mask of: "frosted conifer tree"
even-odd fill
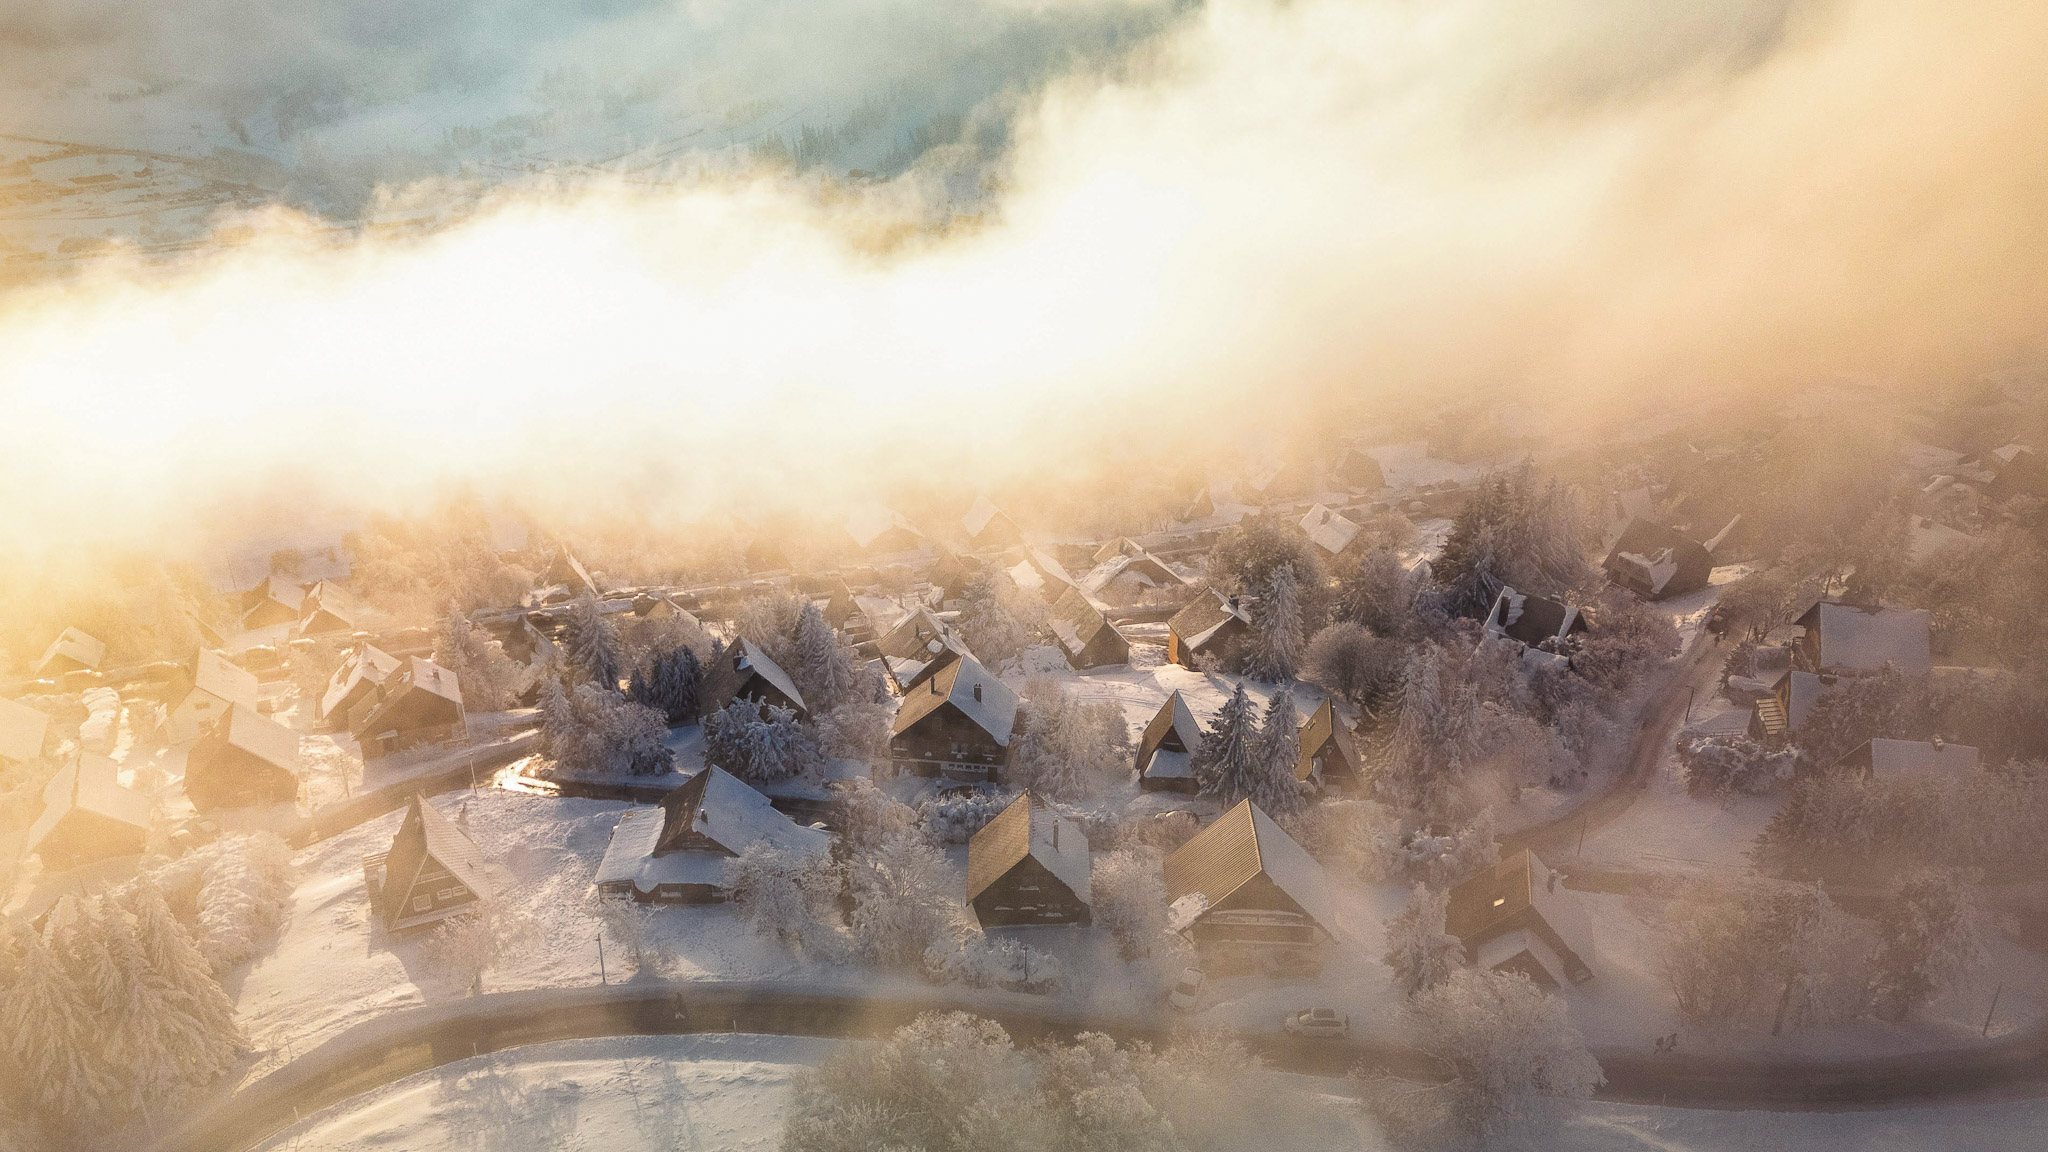
[[[127,888],[126,905],[134,919],[135,938],[150,966],[170,984],[175,1004],[229,1061],[246,1046],[235,1016],[234,1006],[212,974],[211,967],[186,930],[178,923],[157,886],[145,879]]]
[[[17,957],[13,979],[0,996],[0,1036],[30,1103],[46,1118],[72,1118],[90,1115],[106,1096],[107,1086],[96,1059],[98,1035],[85,995],[43,935],[18,927],[13,951]]]
[[[1304,795],[1295,775],[1300,757],[1298,721],[1290,690],[1284,685],[1270,700],[1258,734],[1255,755],[1256,769],[1250,794],[1254,803],[1269,814],[1276,817],[1293,813],[1303,805]]]
[[[1253,608],[1254,641],[1246,669],[1251,676],[1264,681],[1279,682],[1293,679],[1299,670],[1306,646],[1305,631],[1298,579],[1291,565],[1281,565],[1275,568]]]
[[[837,633],[825,620],[815,601],[805,605],[800,615],[795,635],[795,665],[790,671],[807,704],[818,714],[830,712],[851,695],[854,681],[853,670],[841,647]]]
[[[465,706],[472,712],[500,711],[512,706],[528,674],[482,629],[472,624],[458,606],[451,604],[435,648],[435,662],[453,671],[458,678]]]
[[[1463,963],[1463,945],[1445,931],[1448,893],[1416,883],[1407,907],[1387,924],[1386,937],[1388,947],[1383,959],[1394,974],[1396,984],[1409,996],[1442,985]]]
[[[653,652],[645,668],[634,671],[627,696],[634,702],[661,713],[672,728],[697,719],[703,674],[702,667],[693,651],[683,645],[672,649]]]
[[[765,717],[759,705],[738,697],[725,708],[706,718],[704,738],[705,761],[750,782],[765,783],[788,778],[822,766],[823,756],[814,737],[797,719],[793,709],[767,707]]]
[[[992,668],[1016,657],[1033,638],[1030,628],[1015,612],[1005,584],[1007,577],[991,572],[983,572],[972,579],[963,592],[959,628],[961,639],[985,664]]]
[[[1260,773],[1257,723],[1246,691],[1241,683],[1218,716],[1193,759],[1192,766],[1203,793],[1218,797],[1226,809],[1254,794]]]
[[[620,640],[612,624],[605,619],[595,599],[586,593],[573,603],[567,623],[565,645],[568,664],[601,688],[617,693],[621,677]]]

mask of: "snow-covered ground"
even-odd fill
[[[399,1148],[412,1152],[541,1152],[545,1150],[763,1150],[778,1148],[793,1074],[824,1059],[836,1042],[796,1037],[711,1034],[562,1041],[456,1062],[394,1083],[315,1115],[262,1146],[265,1152],[331,1152]],[[1552,1147],[1580,1152],[1834,1152],[1846,1149],[1927,1152],[2032,1152],[2048,1127],[2048,1101],[2031,1100],[1960,1106],[1841,1112],[1712,1111],[1584,1102],[1565,1105]],[[1305,1086],[1341,1093],[1341,1082],[1301,1079]]]

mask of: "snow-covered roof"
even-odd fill
[[[1069,659],[1079,656],[1105,629],[1114,630],[1099,606],[1093,602],[1078,587],[1069,587],[1052,605],[1047,621]]]
[[[299,737],[294,731],[261,714],[253,707],[235,701],[219,723],[225,725],[225,735],[228,744],[280,768],[295,770],[298,763]]]
[[[1530,645],[1584,630],[1584,619],[1579,609],[1547,598],[1518,593],[1511,587],[1503,586],[1486,621],[1485,630],[1489,635],[1502,636]]]
[[[1924,674],[1931,666],[1930,637],[1930,614],[1926,609],[1874,608],[1822,601],[1800,619],[1799,624],[1817,630],[1818,666],[1823,670],[1877,671],[1889,663],[1909,674]]]
[[[961,525],[967,537],[971,540],[980,536],[998,516],[1004,515],[996,505],[985,495],[977,495],[973,503],[961,519]]]
[[[857,546],[866,548],[892,529],[898,529],[916,535],[921,535],[903,516],[887,508],[877,505],[867,505],[849,513],[844,523],[845,530]]]
[[[1461,485],[1476,483],[1482,475],[1480,468],[1430,457],[1427,440],[1367,447],[1362,450],[1379,462],[1388,487],[1403,488],[1446,483]]]
[[[1916,564],[1946,552],[1976,543],[1978,538],[1928,517],[1914,516],[1909,524],[1910,560]]]
[[[788,674],[775,662],[750,641],[741,638],[734,649],[735,669],[743,675],[750,670],[759,675],[778,690],[800,709],[806,708],[801,694]]]
[[[400,667],[399,659],[365,643],[358,651],[349,655],[331,676],[320,703],[321,716],[330,715],[366,682],[372,689]]]
[[[923,685],[905,696],[892,726],[892,734],[901,734],[949,702],[989,735],[999,745],[1008,746],[1020,703],[1014,692],[970,655],[952,661]]]
[[[1318,502],[1312,506],[1300,521],[1300,527],[1314,545],[1332,556],[1341,555],[1352,543],[1360,530],[1360,526]]]
[[[1868,742],[1872,777],[1879,779],[1929,775],[1954,775],[1974,771],[1979,764],[1979,750],[1975,747],[1957,744],[1875,738]]]
[[[928,608],[920,607],[889,627],[877,640],[877,650],[887,658],[926,661],[944,649],[951,633],[944,623]]]
[[[1170,619],[1169,627],[1189,650],[1197,650],[1207,643],[1226,625],[1233,620],[1245,625],[1250,625],[1250,617],[1242,606],[1212,587],[1205,595],[1197,596]]]
[[[830,846],[828,833],[796,824],[790,817],[773,808],[769,798],[719,767],[710,766],[661,799],[663,819],[660,836],[650,851],[666,855],[686,836],[695,835],[711,841],[736,857],[756,843],[765,843],[778,850],[804,854],[823,852]]]
[[[453,671],[421,657],[410,657],[402,674],[409,685],[460,705],[462,698],[458,677]]]
[[[302,629],[322,613],[332,617],[344,628],[353,628],[359,610],[356,599],[347,589],[331,581],[324,580],[317,583],[305,598],[302,610]]]
[[[97,669],[105,658],[107,647],[105,643],[74,627],[65,627],[34,664],[37,675],[44,674],[54,661],[69,660],[86,669]]]
[[[256,706],[260,689],[259,681],[255,674],[235,664],[222,654],[211,650],[202,649],[197,653],[192,671],[192,690],[206,693],[226,703],[245,705],[252,713]]]
[[[1047,584],[1068,587],[1074,586],[1076,582],[1060,562],[1042,549],[1034,546],[1027,546],[1023,551],[1024,559],[1019,568],[1027,568],[1036,575],[1036,579],[1029,581],[1019,577],[1018,568],[1012,568],[1011,573],[1021,587],[1041,588]]]
[[[1191,755],[1200,745],[1206,732],[1195,716],[1183,693],[1176,688],[1140,736],[1136,760],[1140,776],[1151,778],[1185,778],[1192,776]],[[1180,744],[1178,749],[1166,746],[1173,743]]]
[[[482,855],[472,840],[416,792],[410,799],[407,814],[395,836],[391,850],[386,855],[386,876],[383,889],[383,913],[388,923],[396,923],[406,918],[406,900],[429,859],[439,864],[479,899],[489,899],[493,893]]]
[[[1198,892],[1212,909],[1261,873],[1329,935],[1336,935],[1335,899],[1322,867],[1258,807],[1245,799],[1167,857],[1162,866],[1169,903]]]
[[[855,608],[869,622],[869,627],[878,633],[891,629],[909,615],[909,611],[896,601],[886,597],[862,595],[857,595],[852,598]]]
[[[1078,823],[1063,819],[1027,792],[1021,794],[970,839],[966,899],[971,902],[1028,856],[1035,859],[1085,904],[1092,904],[1090,846]]]
[[[45,740],[49,716],[41,710],[8,698],[0,697],[0,760],[27,761],[40,756]]]
[[[27,850],[33,852],[70,811],[84,811],[146,830],[150,824],[152,804],[149,796],[121,787],[118,782],[118,767],[114,761],[91,753],[79,753],[60,769],[43,790],[44,809],[27,833]]]

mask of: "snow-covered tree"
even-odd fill
[[[811,604],[808,598],[786,591],[777,591],[751,597],[742,604],[735,620],[737,635],[755,645],[786,670],[796,663],[795,651],[796,635],[803,610]]]
[[[621,643],[615,628],[605,616],[595,599],[586,592],[572,603],[565,627],[564,647],[567,664],[594,685],[614,693],[618,693],[622,671]]]
[[[1270,682],[1283,682],[1293,679],[1299,672],[1306,647],[1304,618],[1298,578],[1292,565],[1275,567],[1252,607],[1253,642],[1247,659],[1247,673],[1257,679]]]
[[[1051,677],[1034,677],[1027,681],[1024,692],[1024,725],[1012,754],[1011,773],[1016,783],[1052,800],[1071,801],[1096,791],[1105,782],[1128,771],[1132,748],[1122,710],[1110,702],[1087,702],[1078,698],[1063,682]]]
[[[274,939],[290,909],[293,887],[291,851],[281,839],[269,832],[227,835],[148,872],[147,879],[161,890],[167,903],[191,913],[189,925],[194,943],[217,977],[256,956]]]
[[[816,602],[805,603],[800,615],[794,639],[794,659],[789,671],[807,704],[817,713],[829,712],[851,696],[855,688],[855,670],[835,631],[825,620]]]
[[[845,952],[845,940],[837,901],[845,883],[842,869],[827,856],[786,852],[759,841],[725,864],[723,881],[740,913],[754,931],[772,937],[810,959],[830,961]]]
[[[723,709],[708,716],[704,723],[705,761],[750,782],[765,783],[788,778],[821,767],[824,759],[813,735],[801,725],[792,709],[769,706],[765,708],[746,699],[736,698]]]
[[[966,921],[956,879],[938,850],[913,829],[883,841],[848,861],[848,890],[854,902],[850,925],[854,949],[863,960],[884,968],[918,969],[926,949],[939,940],[950,940]]]
[[[877,1044],[847,1045],[828,1056],[816,1069],[798,1072],[782,1138],[783,1152],[874,1152],[879,1149],[915,1149],[921,1152],[1023,1152],[1041,1146],[1029,1059],[994,1022],[959,1014],[928,1013]]]
[[[1310,641],[1304,660],[1304,676],[1333,694],[1369,712],[1380,707],[1399,693],[1407,653],[1400,643],[1375,636],[1360,624],[1340,620],[1325,627]]]
[[[1400,637],[1410,635],[1415,625],[1413,610],[1416,588],[1414,579],[1391,549],[1379,547],[1369,550],[1358,564],[1344,574],[1339,585],[1336,614],[1340,621],[1356,624],[1381,637]]]
[[[99,1057],[102,1022],[94,1018],[92,1001],[43,933],[14,924],[9,949],[14,958],[12,978],[0,992],[0,1036],[27,1103],[55,1126],[67,1127],[85,1120],[106,1098],[111,1088]]]
[[[1456,1135],[1487,1141],[1511,1130],[1526,1136],[1539,1131],[1546,1114],[1533,1106],[1542,1097],[1584,1098],[1604,1080],[1600,1067],[1567,1017],[1564,1005],[1520,975],[1459,967],[1441,982],[1412,996],[1404,1011],[1417,1042],[1452,1068],[1455,1077],[1421,1098],[1433,1105],[1434,1117]]]
[[[1870,963],[1869,990],[1873,1014],[1884,1020],[1899,1021],[1938,992],[1956,983],[1974,966],[1981,954],[1970,897],[1953,873],[1923,869],[1901,877],[1891,888],[1877,916],[1878,944]]]
[[[1434,568],[1435,578],[1447,588],[1447,606],[1454,615],[1477,617],[1486,612],[1503,584],[1537,595],[1556,596],[1592,582],[1593,571],[1586,558],[1587,523],[1574,490],[1556,481],[1538,485],[1532,466],[1526,466],[1490,475],[1460,510]]]
[[[1448,892],[1417,883],[1412,890],[1409,904],[1386,925],[1387,950],[1382,959],[1394,973],[1396,985],[1408,996],[1434,988],[1446,981],[1463,964],[1464,952],[1461,942],[1445,930]]]
[[[1040,629],[1034,627],[1033,615],[1043,616],[1044,604],[1029,605],[1006,574],[992,570],[978,573],[963,590],[959,627],[961,640],[987,666],[995,668],[1017,657],[1023,648],[1038,640]]]
[[[652,650],[644,667],[635,670],[630,679],[628,696],[633,702],[660,712],[672,728],[698,720],[704,671],[695,652],[686,646]]]
[[[157,885],[145,878],[125,888],[124,901],[134,920],[135,939],[151,967],[169,983],[174,1001],[193,1023],[195,1028],[231,1057],[246,1044],[236,1021],[234,1005],[218,983],[213,968],[183,925],[178,922]]]
[[[1240,684],[1215,720],[1192,759],[1192,768],[1203,794],[1216,796],[1226,809],[1254,793],[1260,785],[1259,734],[1257,720],[1245,688]]]
[[[1291,816],[1303,807],[1307,799],[1304,782],[1297,781],[1296,772],[1300,759],[1299,724],[1290,688],[1283,684],[1270,700],[1258,733],[1254,750],[1256,767],[1250,796],[1254,803],[1276,819]]]
[[[534,928],[528,921],[493,903],[483,903],[473,911],[456,915],[442,922],[421,945],[422,954],[429,964],[460,986],[471,996],[484,991],[484,976],[503,959],[522,950],[533,938]]]
[[[1091,877],[1092,921],[1112,933],[1120,957],[1129,962],[1144,957],[1176,940],[1166,929],[1166,895],[1159,853],[1145,848],[1119,848],[1098,858]]]
[[[635,975],[658,973],[660,956],[648,944],[648,932],[652,916],[652,906],[627,897],[609,896],[599,900],[599,916],[604,934],[615,949],[613,955],[631,963]]]
[[[983,931],[963,927],[949,939],[941,938],[928,945],[921,960],[922,972],[927,979],[937,984],[959,984],[982,988],[997,987],[1012,991],[1043,995],[1058,991],[1064,968],[1056,956],[1008,937],[990,937]]]
[[[1681,740],[1678,751],[1685,774],[1687,791],[1695,797],[1717,799],[1740,795],[1760,795],[1771,791],[1790,779],[1796,760],[1796,751],[1768,748],[1744,736],[1736,735]]]
[[[1472,751],[1475,701],[1471,686],[1452,668],[1450,654],[1433,643],[1412,654],[1404,675],[1399,720],[1377,781],[1391,801],[1426,821],[1437,821],[1453,816],[1466,808],[1465,767]]]
[[[1699,1021],[1722,1020],[1751,1009],[1767,1013],[1774,1032],[1785,1026],[1840,1021],[1862,1012],[1865,1002],[1863,967],[1844,916],[1817,886],[1750,877],[1731,882],[1694,884],[1668,907],[1663,935],[1652,959],[1687,1018]]]
[[[568,690],[557,679],[549,678],[543,690],[541,705],[543,748],[560,769],[580,775],[658,775],[670,769],[673,753],[665,744],[669,730],[663,714],[593,684],[580,684]]]
[[[456,673],[465,706],[472,712],[500,711],[513,706],[520,693],[530,686],[531,672],[506,654],[501,644],[471,622],[457,605],[451,604],[437,640],[434,656],[435,662]]]

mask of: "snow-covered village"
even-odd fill
[[[2048,247],[2041,242],[2044,11],[1846,3],[1409,5],[1390,0],[434,4],[403,13],[305,0],[199,5],[77,0],[0,21],[0,788],[0,1152],[718,1151],[857,1152],[2040,1149],[2048,1126]]]

